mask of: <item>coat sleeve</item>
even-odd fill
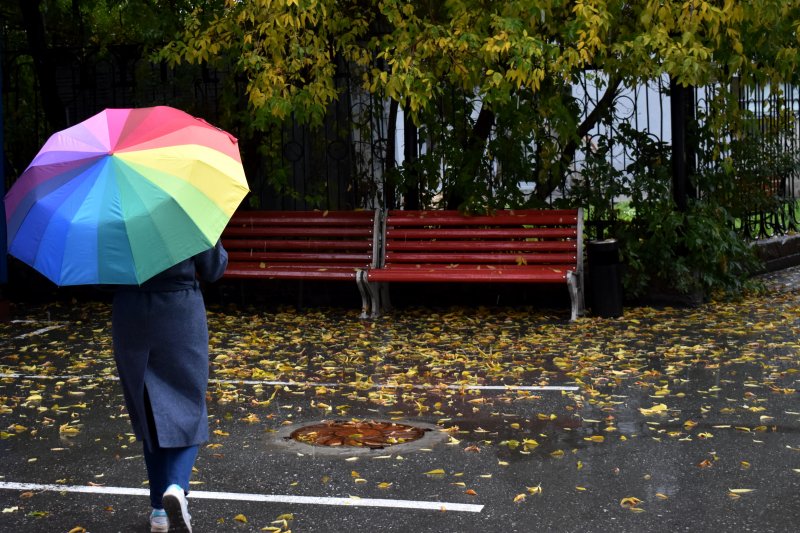
[[[223,248],[221,241],[217,241],[215,247],[199,254],[194,257],[195,266],[198,276],[202,281],[211,282],[218,280],[224,273],[228,263],[228,256],[227,251]]]

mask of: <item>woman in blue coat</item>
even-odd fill
[[[198,281],[214,282],[222,276],[227,265],[227,253],[219,242],[215,247],[179,263],[138,286],[121,286],[114,295],[112,322],[114,354],[128,412],[137,439],[143,441],[144,455],[148,473],[151,503],[151,531],[192,531],[185,496],[188,492],[190,475],[200,444],[208,439],[207,407],[205,402],[208,379],[208,335],[206,309]]]

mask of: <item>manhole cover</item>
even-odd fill
[[[422,438],[427,430],[414,426],[389,422],[369,421],[325,421],[320,423],[302,427],[292,432],[290,438],[296,441],[316,446],[335,447],[351,447],[375,449],[380,449],[395,445],[408,443]]]

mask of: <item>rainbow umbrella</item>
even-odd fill
[[[163,106],[137,109],[108,109],[78,124],[53,135],[5,196],[8,252],[33,267],[58,285],[103,284],[140,284],[154,275],[185,259],[214,246],[234,211],[248,191],[236,139],[227,133],[177,109]]]

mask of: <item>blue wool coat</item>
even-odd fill
[[[206,309],[198,280],[211,282],[221,278],[227,265],[227,253],[219,242],[215,247],[180,263],[146,281],[140,286],[120,286],[114,294],[112,313],[112,330],[114,354],[128,412],[137,439],[143,440],[151,451],[156,446],[168,448],[196,445],[208,440],[206,397],[208,377],[208,335]],[[149,411],[144,407],[149,398],[153,417],[148,421]]]

